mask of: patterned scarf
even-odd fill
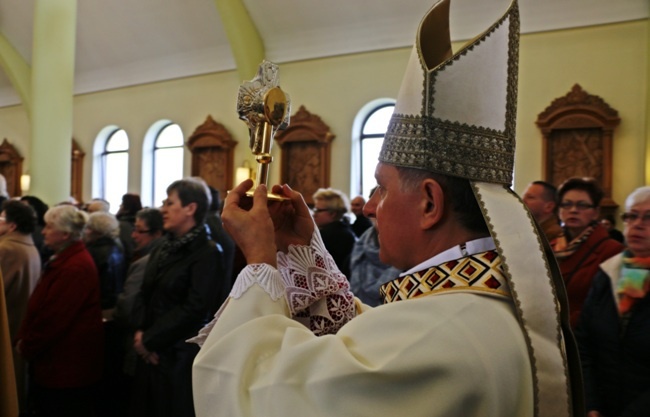
[[[618,296],[618,307],[621,315],[627,314],[635,303],[639,300],[645,297],[650,289],[650,257],[641,258],[635,257],[629,250],[625,250],[623,254],[623,260],[621,272],[621,276],[617,283],[616,292]]]
[[[566,237],[567,235],[565,230],[565,234],[559,237],[554,241],[552,245],[555,256],[558,261],[565,259],[572,255],[580,248],[581,244],[585,242],[589,237],[592,233],[594,229],[594,224],[592,223],[583,230],[583,232],[572,240],[568,242]]]
[[[191,230],[179,238],[174,238],[174,235],[168,233],[163,240],[158,258],[158,263],[160,267],[169,261],[170,256],[179,251],[180,249],[189,244],[202,234],[206,233],[204,225],[200,224],[191,229]]]

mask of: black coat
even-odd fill
[[[224,278],[222,254],[213,241],[209,240],[205,228],[201,224],[199,234],[195,239],[176,251],[164,256],[162,252],[164,241],[153,250],[146,267],[142,286],[133,309],[134,322],[143,333],[142,341],[147,350],[159,355],[159,365],[151,365],[138,360],[134,379],[132,414],[144,417],[193,416],[191,369],[193,361],[199,349],[197,345],[185,341],[197,334],[198,330],[211,320],[216,307],[224,301],[228,294],[229,282]]]
[[[223,267],[222,254],[213,241],[209,240],[204,228],[197,238],[174,253],[169,254],[165,259],[161,259],[161,251],[163,244],[157,246],[151,253],[145,272],[139,299],[135,307],[136,321],[144,332],[143,342],[147,350],[157,352],[169,347],[178,342],[194,336],[201,327],[211,320],[216,304],[220,305],[227,296],[227,283],[223,278]]]
[[[341,272],[349,278],[350,274],[350,257],[355,243],[357,239],[349,224],[343,221],[335,221],[319,228],[324,245],[333,258]]]
[[[622,320],[618,312],[612,290],[612,281],[617,279],[620,262],[614,262],[616,257],[606,261],[603,265],[616,265],[610,273],[613,278],[601,269],[592,282],[592,287],[584,305],[576,331],[576,335],[579,345],[585,384],[587,411],[598,410],[604,417],[637,417],[650,415],[650,295],[638,301],[632,308],[628,321]]]

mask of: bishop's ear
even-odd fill
[[[427,178],[422,183],[422,208],[423,206],[421,222],[422,227],[427,229],[433,227],[441,221],[445,209],[445,205],[443,189],[438,182],[433,179]]]

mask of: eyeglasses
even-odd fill
[[[559,208],[566,209],[571,209],[575,206],[577,210],[582,211],[593,208],[595,208],[595,205],[582,201],[576,202],[568,201],[564,201],[559,204]]]
[[[134,229],[134,232],[140,234],[146,234],[150,233],[150,230],[142,230]]]
[[[630,224],[635,222],[636,220],[640,219],[642,224],[646,226],[650,225],[650,212],[646,212],[645,214],[641,215],[637,213],[623,213],[621,216],[622,220],[626,223]]]

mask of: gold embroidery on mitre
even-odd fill
[[[472,292],[485,292],[503,296],[510,297],[510,290],[503,272],[501,259],[495,249],[470,256],[450,261],[423,271],[397,278],[381,286],[380,292],[385,304],[387,303],[445,292],[467,291]]]

